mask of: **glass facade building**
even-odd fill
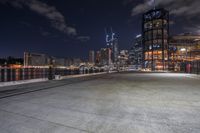
[[[191,71],[190,68],[191,67],[195,68],[195,65],[194,67],[193,62],[199,62],[200,60],[200,35],[186,34],[182,34],[184,35],[178,35],[170,37],[169,52],[169,66],[170,70],[175,71]],[[189,68],[189,70],[186,70],[186,68]],[[198,69],[200,69],[199,67]]]
[[[143,59],[144,65],[143,63],[144,68],[154,71],[161,71],[168,70],[168,61],[169,57],[168,53],[169,33],[169,13],[167,10],[163,9],[153,9],[143,14],[142,34],[143,38],[143,49],[144,55]]]
[[[135,37],[133,45],[130,50],[129,55],[129,61],[130,65],[134,65],[136,69],[142,68],[143,60],[143,51],[142,38],[141,34],[139,35],[138,35]]]

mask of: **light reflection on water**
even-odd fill
[[[44,78],[48,77],[46,76],[48,71],[48,69],[33,69],[35,68],[28,69],[24,68],[26,69],[18,68],[0,68],[0,82],[5,81],[15,81],[24,80],[38,78]]]
[[[24,80],[33,79],[44,78],[48,78],[49,74],[49,68],[12,68],[4,67],[6,68],[0,67],[0,82],[15,81]],[[71,75],[84,74],[95,73],[104,72],[102,71],[96,71],[96,72],[88,70],[82,71],[81,71],[78,69],[53,69],[52,72],[53,75],[59,75],[64,76]]]

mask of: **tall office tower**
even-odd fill
[[[130,48],[129,53],[129,61],[130,65],[135,65],[135,50],[134,45]]]
[[[111,49],[112,53],[112,60],[114,64],[117,63],[119,54],[119,50],[118,39],[116,35],[112,30],[112,27],[111,30],[111,35],[108,34],[106,29],[106,41],[107,47]]]
[[[114,38],[112,48],[112,58],[114,63],[116,63],[118,60],[119,52],[118,39],[116,38]]]
[[[89,63],[95,63],[95,51],[91,50],[90,52],[89,50]]]
[[[167,10],[163,9],[153,9],[143,14],[143,22],[142,26],[143,34],[142,33],[143,38],[143,42],[144,58],[143,57],[144,63],[144,68],[147,68],[153,71],[168,70],[168,53],[169,33],[169,13]]]
[[[130,64],[131,62],[131,64],[136,66],[136,68],[142,68],[143,62],[143,51],[142,38],[141,33],[139,36],[138,34],[135,38],[134,43],[129,54]]]
[[[102,48],[100,52],[101,57],[100,60],[101,58],[100,63],[102,66],[108,65],[111,65],[112,61],[111,60],[111,56],[112,52],[110,48]]]

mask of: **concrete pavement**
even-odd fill
[[[105,75],[92,80],[87,80],[83,82],[59,86],[48,89],[6,98],[0,100],[0,133],[83,133],[87,132],[98,133],[178,133],[200,133],[200,80],[188,77],[184,74],[162,73],[116,73],[118,74]]]

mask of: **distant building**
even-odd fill
[[[141,35],[137,35],[135,38],[133,45],[130,50],[129,55],[129,59],[130,65],[133,65],[138,68],[142,68],[143,62],[143,50],[142,37]]]
[[[71,58],[67,58],[65,62],[67,67],[71,66],[72,64],[73,66],[73,59]]]
[[[89,63],[90,63],[94,64],[95,62],[95,51],[91,50],[90,52],[89,50]]]
[[[24,55],[24,66],[45,66],[50,65],[50,63],[49,56],[45,55],[46,54],[31,53],[25,52]]]
[[[95,61],[96,65],[99,65],[100,64],[101,56],[100,51],[97,51],[96,53],[96,57]]]
[[[111,30],[111,35],[108,34],[106,30],[106,40],[107,48],[110,48],[111,50],[111,54],[112,54],[111,58],[113,63],[116,64],[118,60],[119,52],[118,38],[114,32],[112,31],[112,27]]]
[[[112,43],[112,59],[115,64],[118,60],[119,52],[118,40],[115,36],[114,39]]]
[[[142,37],[143,36],[139,35],[137,36],[136,36],[134,45],[135,51],[135,62],[136,66],[141,68],[143,64],[143,50]]]
[[[51,56],[49,56],[45,54],[31,53],[25,52],[24,55],[24,66],[43,66],[41,67],[52,65],[55,67],[67,67],[73,65],[75,66],[79,66],[82,62],[82,60],[78,58],[72,58],[74,59],[68,58],[59,58]]]
[[[128,64],[129,58],[129,54],[128,50],[121,50],[120,53],[119,58],[120,66],[127,66]]]
[[[7,59],[1,58],[0,61],[0,66],[2,66],[6,65],[7,61]]]
[[[1,59],[0,57],[0,66],[16,66],[14,65],[22,66],[23,64],[23,58],[19,58],[9,57],[7,58],[5,58]]]
[[[149,69],[153,71],[166,70],[168,70],[168,54],[169,34],[169,13],[167,10],[163,9],[153,9],[143,14],[143,25],[142,23],[143,28],[142,37],[143,35],[144,53],[144,67]]]
[[[111,56],[112,52],[110,48],[102,48],[100,52],[101,58],[100,59],[100,63],[102,66],[107,65],[111,65],[112,61],[111,58],[112,54]]]
[[[66,59],[64,58],[59,58],[53,57],[54,63],[53,61],[55,67],[56,66],[67,66],[66,61]]]
[[[131,47],[129,51],[129,61],[130,65],[135,65],[135,50],[134,45],[132,46]]]
[[[79,67],[77,66],[81,66],[80,65],[82,62],[83,61],[79,58],[73,58],[73,64],[72,62],[73,65]]]

